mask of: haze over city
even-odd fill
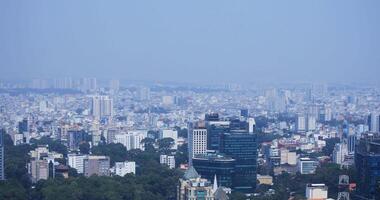
[[[215,84],[222,82],[232,83],[275,82],[361,82],[378,83],[380,52],[380,25],[379,1],[329,0],[307,1],[303,0],[285,1],[229,1],[219,0],[182,2],[178,1],[117,1],[108,2],[99,0],[83,1],[6,1],[0,1],[0,63],[1,71],[0,78],[9,80],[16,79],[74,77],[78,78],[86,76],[104,79],[116,78],[129,80],[182,82]]]
[[[0,0],[0,200],[380,200],[380,0],[203,0],[183,1],[161,0],[67,0],[63,1],[43,0]]]

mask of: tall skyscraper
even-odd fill
[[[110,80],[109,86],[111,91],[115,93],[116,92],[118,92],[120,87],[120,83],[119,80],[113,79],[114,80]]]
[[[348,150],[347,143],[346,145],[343,141],[342,143],[337,143],[334,148],[333,153],[333,162],[340,165],[341,164],[344,162],[345,158],[348,154]]]
[[[230,129],[229,128],[230,122],[228,121],[208,121],[206,122],[207,130],[207,134],[208,140],[207,138],[208,144],[208,149],[211,150],[219,150],[220,140],[221,133],[222,134],[226,132],[229,132]]]
[[[380,186],[380,169],[379,165],[380,161],[380,138],[378,135],[366,134],[368,135],[363,135],[361,139],[357,142],[355,154],[355,163],[358,176],[358,181],[357,185],[358,191],[361,195],[365,197],[374,199],[375,194]]]
[[[235,172],[233,176],[232,184],[234,189],[241,192],[248,193],[253,193],[256,187],[257,165],[257,144],[256,135],[251,133],[245,132],[232,131],[229,133],[223,133],[221,136],[221,141],[220,152],[226,155],[231,157],[236,160],[235,168]]]
[[[85,141],[86,136],[86,132],[83,130],[69,130],[68,133],[68,146],[70,150],[78,150],[79,148],[80,143]]]
[[[103,117],[112,117],[113,115],[113,99],[108,96],[101,96],[95,95],[97,96],[93,96],[91,100],[91,113],[94,118],[99,120],[100,119]]]
[[[350,154],[354,154],[355,150],[355,149],[357,138],[355,134],[350,134],[348,137],[348,153]]]
[[[379,114],[377,113],[372,113],[368,116],[368,120],[367,122],[369,127],[369,131],[373,133],[376,133],[380,131],[380,121]]]
[[[298,132],[302,132],[306,131],[306,117],[303,115],[297,115],[296,120],[296,131]]]
[[[0,129],[0,180],[5,180],[4,163],[5,165],[4,160],[5,160],[4,157],[4,132],[6,132],[2,129]]]
[[[199,122],[195,123],[191,123],[189,124],[188,133],[188,137],[189,145],[188,143],[189,160],[189,164],[191,167],[192,163],[192,159],[195,155],[204,154],[206,153],[207,149],[207,130],[204,122]]]

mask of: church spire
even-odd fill
[[[214,193],[218,188],[217,179],[216,174],[214,176],[213,189]]]

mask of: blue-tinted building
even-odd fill
[[[358,191],[361,195],[367,198],[375,198],[376,190],[378,190],[380,185],[380,137],[370,134],[369,134],[358,140],[355,151],[355,163],[357,171],[358,177],[358,181],[357,185]]]
[[[221,134],[228,132],[229,132],[229,121],[209,121],[208,123],[207,121],[207,125],[208,139],[207,137],[208,149],[210,150],[214,150],[218,151],[219,150],[220,140]]]
[[[217,179],[217,181],[220,185],[218,186],[222,186],[230,188],[232,187],[232,180],[234,173],[236,161],[230,157],[225,156],[220,154],[213,153],[209,153],[205,155],[200,155],[193,158],[193,166],[196,170],[202,177],[207,179],[209,180],[213,180],[215,175]]]
[[[236,161],[234,174],[232,180],[232,185],[234,190],[239,191],[245,193],[253,193],[256,187],[257,165],[257,142],[256,135],[250,133],[237,131],[233,131],[229,133],[225,133],[221,135],[220,152],[235,159]]]
[[[5,161],[4,156],[4,130],[0,130],[0,180],[5,180],[4,163],[4,159]]]
[[[69,130],[68,133],[68,146],[70,150],[77,150],[79,149],[79,145],[86,140],[87,134],[84,130]]]

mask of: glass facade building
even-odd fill
[[[219,150],[220,140],[221,134],[230,132],[229,131],[229,122],[227,121],[221,121],[219,122],[208,122],[207,126],[208,136],[208,149],[211,150]]]
[[[0,180],[5,180],[4,163],[4,159],[5,161],[4,156],[4,132],[5,132],[2,128],[0,131]]]
[[[355,152],[355,163],[358,176],[358,180],[357,186],[359,194],[367,198],[375,198],[375,194],[378,192],[380,185],[380,136],[367,135],[360,139],[357,144]]]
[[[231,157],[236,160],[234,175],[233,174],[232,181],[233,189],[245,193],[253,193],[256,187],[257,165],[257,142],[256,135],[251,133],[243,132],[239,132],[235,132],[225,133],[221,135],[220,146],[220,152],[226,155]]]
[[[209,180],[213,180],[215,175],[216,176],[219,186],[222,186],[231,188],[232,186],[232,178],[234,174],[235,163],[235,159],[230,158],[223,155],[212,153],[211,153],[193,158],[193,166],[196,170],[202,177],[207,179]]]

